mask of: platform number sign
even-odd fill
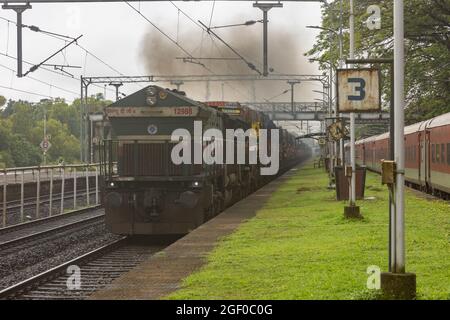
[[[337,105],[339,113],[358,112],[379,112],[381,108],[380,79],[380,73],[378,69],[337,69],[337,89],[338,101]]]

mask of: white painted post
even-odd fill
[[[3,221],[2,223],[3,227],[6,227],[6,213],[7,195],[7,183],[8,185],[7,176],[7,172],[5,168],[4,170],[3,189]]]
[[[350,206],[354,206],[356,201],[356,174],[355,151],[355,115],[352,111],[350,114],[350,159],[352,171],[351,181],[350,196],[349,198],[350,202]],[[350,0],[350,19],[349,23],[350,29],[350,48],[349,53],[350,59],[354,59],[354,17],[353,4],[353,0]]]
[[[21,178],[21,198],[20,215],[20,221],[23,222],[24,218],[24,177],[25,173],[26,172],[22,171]]]
[[[77,207],[77,167],[74,167],[73,176],[73,194],[74,192],[73,201],[73,207],[75,211]]]
[[[404,7],[403,0],[396,0],[394,3],[394,91],[394,119],[395,123],[394,132],[394,147],[395,145],[394,157],[397,167],[395,189],[395,233],[396,248],[394,273],[405,273],[405,267],[404,227],[404,172],[405,168],[404,149]]]
[[[38,167],[37,179],[36,184],[36,219],[39,218],[40,214],[40,192],[41,174],[41,169],[39,165]]]
[[[52,212],[53,198],[53,172],[54,168],[52,166],[50,173],[50,179],[49,196],[49,216],[52,216]]]
[[[85,173],[86,181],[86,202],[88,207],[90,205],[90,201],[89,196],[90,198],[89,187],[89,174],[88,165],[86,165]]]
[[[61,192],[60,209],[60,214],[63,214],[64,212],[64,194],[65,176],[65,170],[64,166],[62,166],[61,171],[62,172],[61,177]]]
[[[99,167],[95,166],[95,204],[98,205],[99,203],[99,194],[98,177],[98,168]]]

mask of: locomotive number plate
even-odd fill
[[[193,112],[192,107],[175,107],[174,110],[174,114],[178,116],[189,116],[193,115]]]

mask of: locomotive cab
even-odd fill
[[[106,107],[105,112],[111,124],[113,139],[103,141],[102,151],[102,168],[104,179],[103,203],[106,211],[106,223],[110,231],[117,234],[184,234],[200,225],[214,213],[213,205],[215,192],[212,177],[214,168],[205,169],[203,164],[175,164],[171,158],[172,149],[178,143],[170,140],[173,130],[183,128],[193,137],[194,121],[202,121],[204,131],[211,126],[217,128],[220,124],[217,112],[176,92],[154,86],[149,86]]]

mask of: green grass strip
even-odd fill
[[[344,202],[335,201],[335,191],[327,189],[327,176],[323,169],[314,169],[310,163],[299,170],[274,193],[255,217],[244,223],[232,234],[222,239],[208,257],[208,263],[200,270],[184,279],[181,289],[170,295],[168,299],[373,299],[381,298],[377,290],[367,290],[367,267],[374,264],[386,272],[388,267],[388,189],[380,184],[380,176],[368,172],[366,184],[366,200],[357,202],[365,219],[349,221],[343,218]],[[450,299],[450,203],[444,201],[427,199],[407,190],[406,201],[406,264],[407,272],[416,272],[418,299]]]

